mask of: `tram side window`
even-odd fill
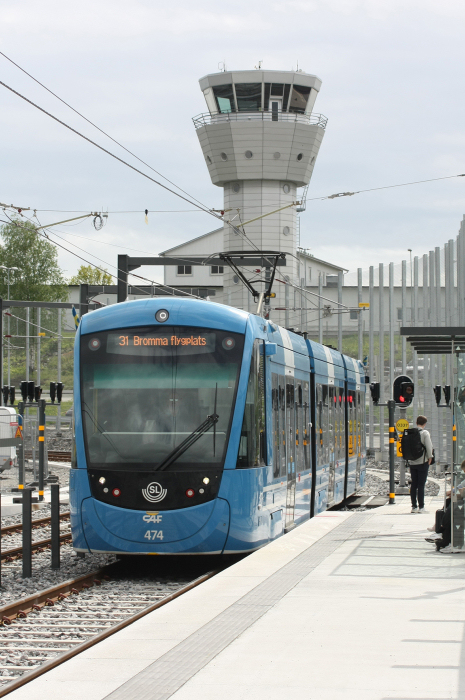
[[[253,348],[244,415],[241,433],[237,466],[242,468],[262,466],[266,464],[265,415],[265,392],[264,369],[264,341],[256,340]]]
[[[339,435],[338,458],[340,460],[345,460],[345,439],[346,441],[345,432],[345,397],[343,388],[338,388],[338,401],[339,423]]]

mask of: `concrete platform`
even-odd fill
[[[229,698],[236,700],[282,700],[289,697],[310,700],[426,700],[465,699],[465,554],[440,554],[423,539],[443,499],[427,499],[428,515],[411,515],[408,497],[397,497],[397,504],[363,512],[329,512],[317,517],[176,600],[11,694],[12,700],[121,700],[130,698],[140,700],[214,700]]]

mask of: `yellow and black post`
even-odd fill
[[[395,400],[388,400],[389,426],[389,504],[395,504],[395,484],[394,479],[395,457],[395,439],[394,435],[395,431]]]
[[[22,439],[17,448],[18,470],[18,490],[22,491],[24,488],[24,481],[25,475],[24,466],[25,462],[24,449],[24,402],[19,402],[17,414],[18,416],[18,428],[16,433],[16,437],[21,437]]]
[[[39,399],[38,402],[39,424],[38,428],[39,435],[38,439],[39,443],[39,461],[39,482],[38,487],[39,501],[44,501],[44,478],[45,456],[45,411],[46,401],[43,399]]]

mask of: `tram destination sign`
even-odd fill
[[[186,354],[197,354],[214,352],[216,343],[216,333],[212,332],[190,333],[181,333],[169,331],[164,333],[144,332],[121,332],[115,333],[109,333],[107,337],[106,352],[111,354],[130,355],[164,355],[179,352]]]

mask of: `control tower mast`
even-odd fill
[[[306,186],[310,181],[324,133],[327,118],[312,112],[321,84],[320,78],[300,71],[294,72],[259,70],[217,73],[206,76],[199,81],[209,112],[193,119],[212,182],[224,190],[225,219],[229,219],[241,230],[241,223],[298,201],[297,188]],[[292,284],[300,286],[302,274],[297,259],[297,223],[296,206],[291,207],[246,225],[245,236],[237,233],[231,226],[225,225],[223,252],[266,250],[286,252],[286,266],[279,268],[278,280],[287,277]],[[229,268],[224,268],[224,303],[255,312],[255,305],[249,291],[241,284]],[[273,289],[277,296],[272,301],[271,307],[285,307],[285,285],[276,282]],[[284,311],[271,311],[270,318],[284,326]],[[292,287],[288,296],[290,306],[295,305]]]

